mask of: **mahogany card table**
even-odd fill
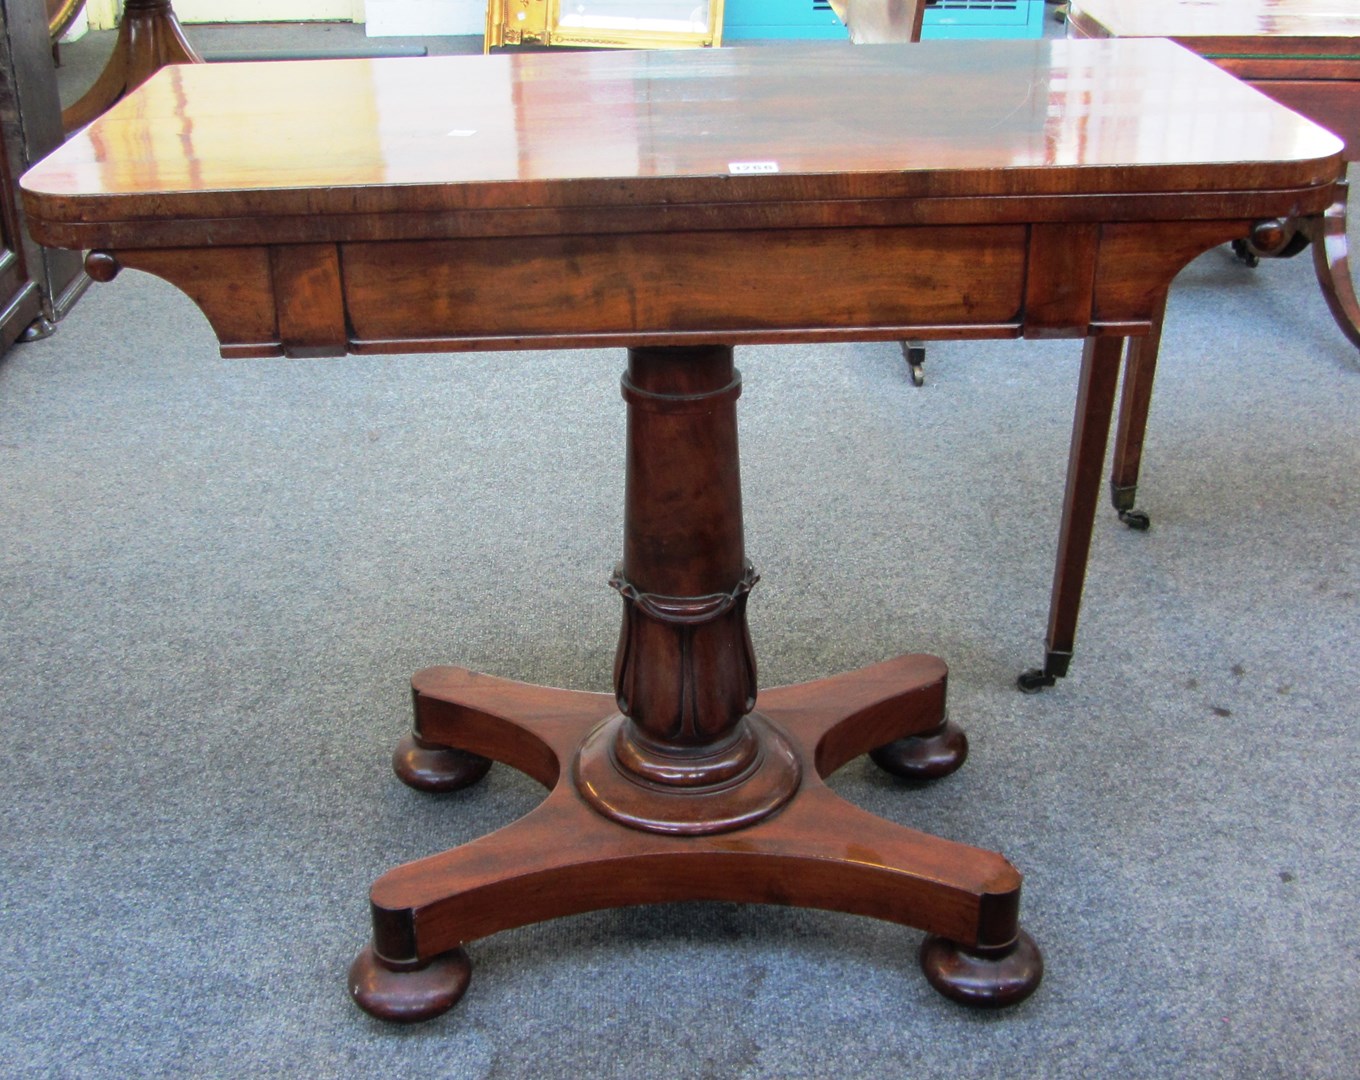
[[[1074,0],[1068,18],[1069,35],[1088,38],[1166,37],[1196,52],[1264,93],[1323,125],[1346,141],[1345,160],[1360,161],[1360,3],[1355,0]],[[1360,303],[1356,297],[1347,251],[1347,184],[1337,184],[1335,201],[1322,214],[1293,216],[1282,230],[1271,230],[1235,242],[1239,252],[1253,265],[1260,255],[1297,255],[1311,240],[1315,273],[1332,316],[1347,338],[1360,348]],[[1160,336],[1160,328],[1130,343],[1112,468],[1111,495],[1122,519],[1137,528],[1147,528],[1148,516],[1134,507]]]
[[[475,783],[495,760],[524,771],[549,789],[543,804],[518,822],[473,843],[392,869],[371,888],[373,936],[351,967],[350,992],[361,1007],[388,1020],[426,1020],[455,1004],[470,978],[465,943],[539,920],[613,906],[684,900],[763,901],[859,913],[927,931],[919,957],[932,986],[961,1002],[998,1007],[1025,998],[1041,979],[1041,953],[1019,924],[1020,873],[1000,855],[882,821],[838,798],[824,778],[860,754],[910,781],[941,777],[963,763],[967,740],[945,713],[947,666],[937,657],[910,654],[843,675],[760,691],[745,611],[758,575],[744,555],[733,349],[738,344],[1057,335],[1084,339],[1045,670],[1060,674],[1071,648],[1124,338],[1149,333],[1176,270],[1204,249],[1330,205],[1341,167],[1339,140],[1169,42],[1120,40],[762,48],[167,67],[23,178],[25,207],[40,242],[91,250],[86,266],[101,280],[128,266],[165,277],[199,303],[229,358],[621,346],[629,355],[621,386],[627,412],[623,554],[611,580],[623,603],[612,695],[537,687],[449,666],[414,675],[415,728],[393,757],[398,776],[413,787],[441,792]]]

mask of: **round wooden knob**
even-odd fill
[[[111,282],[118,274],[122,268],[115,256],[109,252],[101,251],[92,251],[85,257],[84,266],[87,274],[93,279],[100,282]]]
[[[1284,223],[1278,219],[1274,219],[1258,222],[1253,226],[1250,239],[1253,247],[1263,254],[1272,254],[1283,248],[1288,236]]]

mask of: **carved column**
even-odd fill
[[[62,113],[62,124],[68,134],[91,122],[163,67],[172,64],[201,63],[202,59],[188,41],[169,0],[125,0],[124,7],[114,48],[106,67],[90,89]]]
[[[631,349],[621,389],[628,407],[624,556],[611,581],[623,599],[623,619],[615,666],[615,690],[620,713],[597,728],[583,744],[576,768],[580,792],[600,812],[634,827],[661,832],[702,833],[743,827],[777,810],[796,790],[800,769],[784,738],[753,710],[756,700],[756,666],[746,620],[746,599],[757,578],[744,554],[736,415],[740,384],[729,346]]]

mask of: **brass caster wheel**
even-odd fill
[[[901,345],[903,357],[908,366],[912,384],[916,387],[922,387],[925,380],[924,365],[926,357],[926,351],[924,343],[904,341]]]
[[[1027,694],[1034,694],[1045,688],[1056,685],[1056,678],[1048,674],[1041,668],[1032,668],[1021,673],[1017,679],[1017,686],[1020,691]]]

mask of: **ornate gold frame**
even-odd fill
[[[46,6],[50,40],[55,42],[64,34],[84,6],[87,0],[47,0]]]
[[[496,47],[525,45],[609,48],[671,48],[720,46],[723,21],[723,0],[708,0],[708,25],[703,32],[696,32],[592,28],[588,30],[562,25],[562,0],[488,0],[484,52]]]

